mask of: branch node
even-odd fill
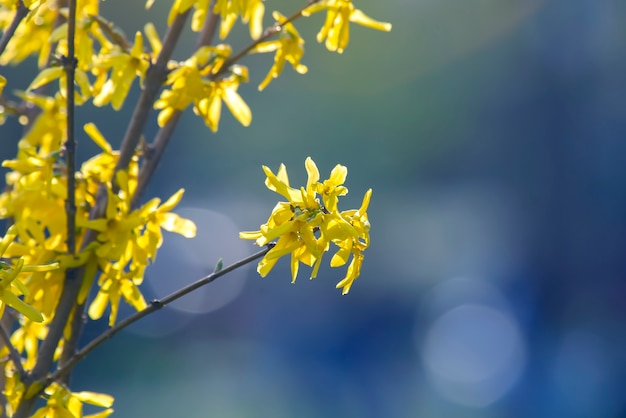
[[[162,303],[161,300],[157,299],[154,299],[150,301],[150,305],[154,307],[156,309],[160,309],[164,307],[166,305]]]

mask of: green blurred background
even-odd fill
[[[178,212],[197,221],[200,233],[193,241],[169,235],[144,285],[147,298],[160,297],[209,272],[220,257],[228,264],[256,250],[250,243],[237,240],[238,231],[256,229],[268,216],[278,197],[264,187],[261,165],[286,164],[293,185],[305,182],[304,159],[311,155],[324,177],[338,163],[348,166],[346,209],[358,207],[366,189],[373,188],[370,216],[372,244],[365,254],[364,270],[347,297],[334,288],[345,271],[325,267],[313,282],[304,270],[294,286],[284,261],[263,281],[252,267],[236,272],[129,328],[78,366],[72,388],[110,393],[115,397],[117,416],[194,417],[625,417],[625,318],[626,171],[624,167],[626,119],[626,3],[618,0],[400,0],[385,2],[361,0],[355,4],[373,18],[394,23],[389,34],[352,25],[350,45],[342,55],[329,52],[314,39],[324,17],[319,14],[295,24],[307,41],[304,61],[310,73],[298,76],[290,67],[261,94],[256,89],[272,63],[270,55],[245,58],[252,81],[239,89],[254,114],[250,128],[241,127],[225,109],[218,134],[212,134],[197,116],[187,111],[146,196],[167,197],[182,186],[187,190]],[[163,29],[169,2],[159,1],[146,13],[141,2],[103,1],[103,14],[119,24],[129,36],[149,19]],[[80,108],[80,121],[94,120],[108,140],[117,146],[133,108],[130,99],[119,115],[107,109]],[[266,1],[266,8],[287,14],[301,6],[297,1]],[[235,50],[249,42],[245,26],[236,26],[232,41]],[[84,160],[97,151],[83,133],[78,147]],[[187,32],[176,58],[184,59],[194,43],[194,35]],[[86,328],[85,342],[106,327],[103,320]],[[4,139],[3,159],[11,157],[15,145]],[[149,140],[157,131],[154,117],[145,133]],[[5,139],[17,126],[3,126]]]

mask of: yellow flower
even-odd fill
[[[38,63],[40,68],[45,66],[51,51],[52,44],[49,40],[51,34],[54,28],[58,15],[58,6],[49,1],[45,4],[31,11],[28,17],[21,22],[3,54],[0,57],[0,65],[6,65],[8,64],[17,65],[32,54],[39,54]]]
[[[231,51],[229,46],[219,45],[215,47],[202,47],[190,58],[181,64],[169,74],[165,84],[171,87],[163,91],[160,97],[154,104],[154,109],[161,109],[157,119],[160,126],[164,126],[176,111],[183,111],[188,105],[193,104],[194,113],[202,117],[205,122],[213,131],[217,131],[221,115],[222,101],[226,104],[233,115],[242,125],[247,126],[251,123],[252,115],[248,106],[237,92],[240,82],[248,82],[248,72],[246,67],[235,65],[229,68],[229,74],[218,79],[214,80]]]
[[[0,261],[0,317],[3,312],[6,305],[10,306],[31,320],[37,322],[42,322],[44,318],[38,311],[17,296],[22,294],[29,295],[29,289],[17,278],[20,273],[37,272],[45,272],[57,269],[59,267],[57,263],[52,263],[44,265],[26,265],[24,257],[20,257],[13,263],[8,263],[4,261]],[[12,225],[0,242],[0,259],[4,256],[10,246],[14,241],[18,234],[18,229],[16,225]]]
[[[82,417],[103,418],[113,414],[113,409],[110,408],[114,402],[114,398],[109,395],[91,392],[72,392],[66,387],[57,383],[53,383],[45,389],[46,397],[46,405],[38,409],[32,416],[32,418],[61,417]],[[96,414],[85,416],[83,414],[83,403],[94,405],[100,407],[107,408]]]
[[[25,388],[24,383],[20,381],[20,376],[15,367],[11,362],[4,363],[4,373],[5,383],[3,393],[7,401],[5,410],[3,416],[12,416],[21,401]]]
[[[264,6],[262,0],[217,0],[214,7],[213,11],[221,16],[220,33],[220,38],[224,39],[229,33],[238,16],[240,15],[243,23],[249,23],[249,30],[252,39],[257,39],[261,36],[263,28],[263,22]]]
[[[148,56],[143,51],[143,37],[139,31],[136,33],[134,46],[128,54],[117,47],[111,50],[108,54],[99,56],[96,60],[93,65],[99,75],[102,70],[111,70],[111,76],[104,84],[93,100],[94,105],[98,106],[102,106],[111,102],[112,107],[116,110],[120,109],[124,102],[135,78],[139,75],[141,84],[149,65]]]
[[[273,16],[281,26],[279,39],[260,43],[249,52],[254,53],[263,53],[275,51],[274,64],[263,81],[259,86],[260,91],[264,89],[273,79],[278,77],[282,71],[286,61],[292,64],[293,68],[300,74],[305,74],[308,70],[306,66],[300,63],[304,52],[304,41],[291,23],[283,23],[287,20],[283,15],[278,12],[273,12]]]
[[[19,142],[18,146],[19,150],[28,147],[37,147],[39,155],[46,156],[60,150],[62,144],[66,138],[66,99],[59,93],[52,97],[37,95],[33,93],[18,93],[17,95],[27,103],[33,104],[40,108],[42,111],[37,117],[26,134]]]
[[[327,40],[325,44],[328,50],[342,53],[349,42],[349,22],[356,23],[373,29],[390,32],[392,26],[390,23],[380,22],[373,19],[364,14],[361,10],[355,8],[351,0],[323,0],[313,4],[302,12],[303,16],[308,16],[319,11],[326,10],[327,12],[325,24],[317,35],[317,41],[320,42]]]
[[[348,172],[345,166],[338,165],[332,170],[329,179],[319,183],[319,171],[310,156],[305,162],[308,178],[306,188],[295,189],[290,186],[285,166],[281,164],[276,175],[268,167],[262,166],[267,178],[265,183],[268,188],[286,198],[288,202],[279,202],[274,208],[267,222],[261,226],[259,231],[240,232],[240,238],[244,239],[255,240],[257,245],[265,245],[271,241],[278,240],[275,245],[258,264],[257,270],[262,277],[266,276],[281,257],[291,254],[291,264],[292,282],[295,282],[300,263],[313,267],[311,277],[316,278],[321,262],[323,253],[329,250],[331,242],[340,248],[330,262],[331,268],[344,265],[352,253],[352,261],[348,268],[346,276],[337,286],[343,288],[343,294],[348,293],[353,282],[360,274],[363,257],[362,253],[369,245],[369,223],[366,212],[371,196],[371,189],[366,193],[361,207],[357,210],[339,212],[337,205],[338,197],[346,194],[348,189],[342,185]]]
[[[112,178],[120,153],[114,150],[94,124],[87,124],[84,129],[91,139],[104,151],[82,165],[77,180],[80,199],[76,203],[85,202],[87,207],[95,203],[94,197],[100,185],[105,184],[107,188],[108,200],[104,218],[91,220],[84,217],[77,217],[77,227],[98,231],[96,244],[78,255],[81,264],[85,264],[90,273],[85,275],[86,279],[79,295],[79,300],[85,300],[97,268],[102,272],[98,282],[100,289],[95,299],[91,304],[88,311],[92,319],[100,319],[109,303],[111,307],[109,323],[114,325],[122,298],[137,310],[145,309],[146,303],[138,288],[143,280],[145,268],[156,257],[157,249],[162,245],[162,229],[180,234],[187,237],[194,237],[196,229],[195,225],[189,220],[180,217],[170,211],[181,201],[183,193],[182,188],[161,205],[160,199],[153,199],[134,211],[130,203],[137,187],[138,165],[138,154],[134,155],[127,170],[117,172],[114,182]],[[112,185],[115,181],[118,190],[114,193]]]

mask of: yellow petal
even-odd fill
[[[350,21],[358,24],[377,30],[390,32],[392,28],[392,24],[384,22],[377,21],[364,14],[361,10],[355,9],[350,16]]]
[[[259,263],[257,267],[257,271],[261,277],[266,277],[267,275],[272,269],[278,260],[278,258],[274,259],[269,259],[263,258]]]
[[[157,56],[160,52],[162,48],[162,44],[157,31],[153,23],[148,22],[144,27],[144,31],[149,43],[153,53],[153,56]]]
[[[189,219],[183,218],[178,215],[174,213],[167,213],[163,215],[164,219],[160,222],[160,226],[164,229],[170,232],[175,232],[187,238],[192,238],[196,236],[196,231],[197,229],[195,223]]]
[[[131,51],[130,50],[130,55],[134,57],[140,57],[143,53],[143,39],[142,35],[140,31],[136,31],[135,40],[135,42]]]
[[[51,262],[51,263],[39,265],[26,265],[22,268],[21,272],[45,272],[57,270],[59,267],[59,263],[57,262]]]
[[[104,292],[101,289],[89,307],[88,314],[91,319],[96,320],[101,318],[107,305],[108,301],[108,295]]]
[[[295,283],[298,271],[299,266],[299,262],[297,257],[292,253],[290,267],[291,265],[292,283]]]
[[[97,145],[106,153],[112,153],[112,148],[111,146],[98,129],[95,124],[90,122],[84,125],[84,130],[92,140]]]
[[[172,210],[179,203],[183,196],[184,192],[184,188],[180,188],[177,192],[173,194],[170,198],[159,207],[159,211],[164,212],[168,212]]]
[[[54,80],[59,78],[63,75],[64,69],[63,67],[52,67],[43,70],[38,74],[27,89],[27,91],[33,90],[44,85],[49,83]]]
[[[282,44],[280,40],[272,40],[274,41],[270,41],[262,42],[255,46],[250,52],[251,53],[266,53],[276,51]]]
[[[239,235],[240,239],[249,240],[256,240],[261,237],[262,237],[262,235],[260,231],[243,231],[239,233]]]
[[[224,94],[224,101],[233,115],[242,125],[246,127],[250,125],[252,119],[252,115],[250,109],[238,93],[232,88],[226,88]]]
[[[335,187],[339,186],[344,183],[347,176],[347,167],[343,166],[344,165],[337,164],[331,172],[329,179],[324,182],[324,186]]]
[[[91,87],[88,76],[85,72],[80,70],[76,70],[75,77],[76,82],[81,90],[81,94],[84,98],[88,98],[91,94]]]
[[[43,322],[43,316],[35,309],[31,306],[27,304],[20,299],[9,290],[5,290],[2,294],[0,298],[4,303],[10,306],[17,311],[21,313],[29,319],[34,322]]]
[[[314,162],[311,157],[307,157],[305,161],[305,165],[308,176],[307,185],[307,190],[312,190],[313,185],[318,182],[319,178],[319,172]]]
[[[74,396],[83,402],[102,407],[108,408],[113,405],[114,399],[112,396],[105,394],[84,391],[80,392],[72,393],[72,396]]]
[[[359,208],[358,212],[361,216],[365,215],[366,212],[369,205],[372,193],[372,189],[370,188],[365,194],[360,208]]]
[[[337,252],[332,258],[330,264],[331,267],[338,267],[343,265],[346,264],[349,258],[351,251],[351,246],[348,247],[340,248]]]

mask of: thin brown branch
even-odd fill
[[[75,254],[76,248],[76,233],[75,229],[76,215],[76,195],[75,190],[76,152],[75,123],[74,118],[75,114],[74,95],[74,90],[75,72],[77,64],[75,54],[76,7],[76,0],[69,0],[68,27],[68,53],[67,57],[63,57],[63,62],[66,75],[66,138],[65,147],[67,170],[67,196],[65,210],[66,208],[67,226],[67,250],[69,254]]]
[[[139,206],[139,202],[159,163],[180,119],[182,112],[176,111],[171,117],[167,124],[159,130],[152,143],[146,147],[146,152],[144,156],[144,161],[141,168],[138,179],[138,184],[131,203],[131,207],[135,208]],[[195,49],[197,50],[203,46],[211,44],[219,19],[219,15],[211,12],[207,16],[202,29],[198,36]],[[209,6],[209,10],[213,10],[212,3]]]
[[[14,365],[21,379],[22,379],[27,375],[22,365],[20,355],[14,346],[11,341],[10,336],[3,323],[0,321],[0,338],[3,344],[8,348],[9,352],[9,357]]]
[[[131,206],[133,209],[138,207],[143,193],[147,187],[149,182],[159,163],[178,123],[182,114],[179,110],[171,115],[169,122],[159,130],[152,144],[147,147],[147,151],[144,157],[144,161],[139,173],[136,189],[132,199]]]
[[[126,52],[128,52],[131,50],[132,46],[126,37],[120,31],[116,29],[113,23],[98,15],[92,16],[91,17],[98,25],[103,31],[112,41]]]
[[[165,79],[167,72],[167,64],[170,59],[184,27],[189,11],[186,11],[176,17],[168,29],[163,42],[162,48],[156,61],[149,69],[145,77],[145,86],[140,96],[121,144],[120,150],[120,154],[115,171],[126,169],[134,154],[147,119],[152,109],[152,105]]]
[[[0,40],[0,55],[4,52],[14,34],[22,20],[25,18],[30,11],[24,4],[22,0],[19,0],[17,6],[16,12],[11,23],[2,36]]]
[[[210,283],[218,278],[252,262],[262,257],[274,247],[274,243],[270,243],[263,249],[218,271],[212,273],[183,288],[180,289],[161,299],[153,300],[147,308],[132,315],[126,318],[104,332],[89,343],[83,348],[77,352],[73,358],[47,378],[43,383],[43,388],[62,377],[71,371],[74,366],[105,341],[111,338],[120,331],[142,318],[158,310],[205,285]]]

